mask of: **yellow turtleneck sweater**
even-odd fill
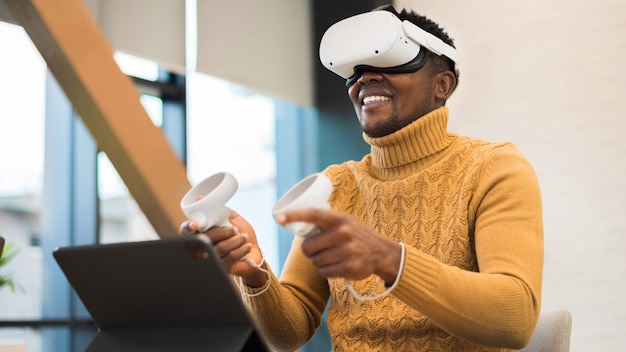
[[[300,239],[295,239],[279,282],[272,274],[272,284],[268,291],[256,297],[243,297],[270,345],[277,350],[295,350],[309,339],[318,327],[328,298],[332,300],[328,315],[328,326],[334,351],[508,351],[512,348],[521,348],[530,338],[540,311],[543,258],[543,234],[540,190],[535,173],[525,157],[510,143],[493,143],[461,137],[447,132],[448,109],[443,106],[393,134],[379,138],[363,137],[371,146],[371,152],[362,159],[328,167],[324,172],[333,180],[334,190],[329,201],[333,210],[354,215],[381,234],[406,245],[406,258],[397,286],[390,294],[374,301],[359,301],[350,294],[343,279],[325,279],[300,251]],[[357,292],[367,295],[379,279],[373,275],[367,279],[352,282]],[[251,293],[260,290],[248,288]]]

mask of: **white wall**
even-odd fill
[[[313,102],[313,83],[311,66],[315,63],[317,51],[311,49],[309,0],[266,0],[262,1],[240,0],[217,1],[213,0],[197,0],[197,71],[242,85],[257,92],[304,106],[311,106]]]
[[[163,68],[182,74],[186,72],[185,63],[186,59],[185,52],[186,41],[185,36],[185,0],[159,0],[157,7],[154,0],[83,0],[92,15],[114,50],[137,56],[158,62]]]
[[[396,8],[410,8],[439,22],[453,38],[461,56],[460,86],[448,103],[451,110],[449,128],[458,133],[490,140],[511,140],[522,150],[534,165],[539,176],[544,197],[545,253],[543,311],[567,308],[573,313],[572,351],[624,351],[626,343],[622,338],[626,325],[626,261],[622,256],[626,249],[626,143],[623,137],[626,125],[626,0],[585,1],[581,0],[517,1],[476,0],[467,2],[446,0],[395,0]]]

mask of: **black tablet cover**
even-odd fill
[[[65,247],[54,250],[53,256],[100,330],[90,345],[89,351],[119,350],[137,351],[143,349],[153,351],[162,350],[195,351],[219,348],[224,351],[264,351],[264,345],[241,299],[240,295],[208,240],[201,236],[176,236],[149,241]]]

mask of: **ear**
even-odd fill
[[[436,79],[437,84],[435,92],[435,97],[445,102],[452,94],[456,88],[457,84],[457,79],[455,75],[450,71],[445,71],[437,74]]]

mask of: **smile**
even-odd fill
[[[363,105],[374,102],[381,102],[390,101],[391,99],[390,97],[384,96],[365,96],[367,97],[363,98]]]

